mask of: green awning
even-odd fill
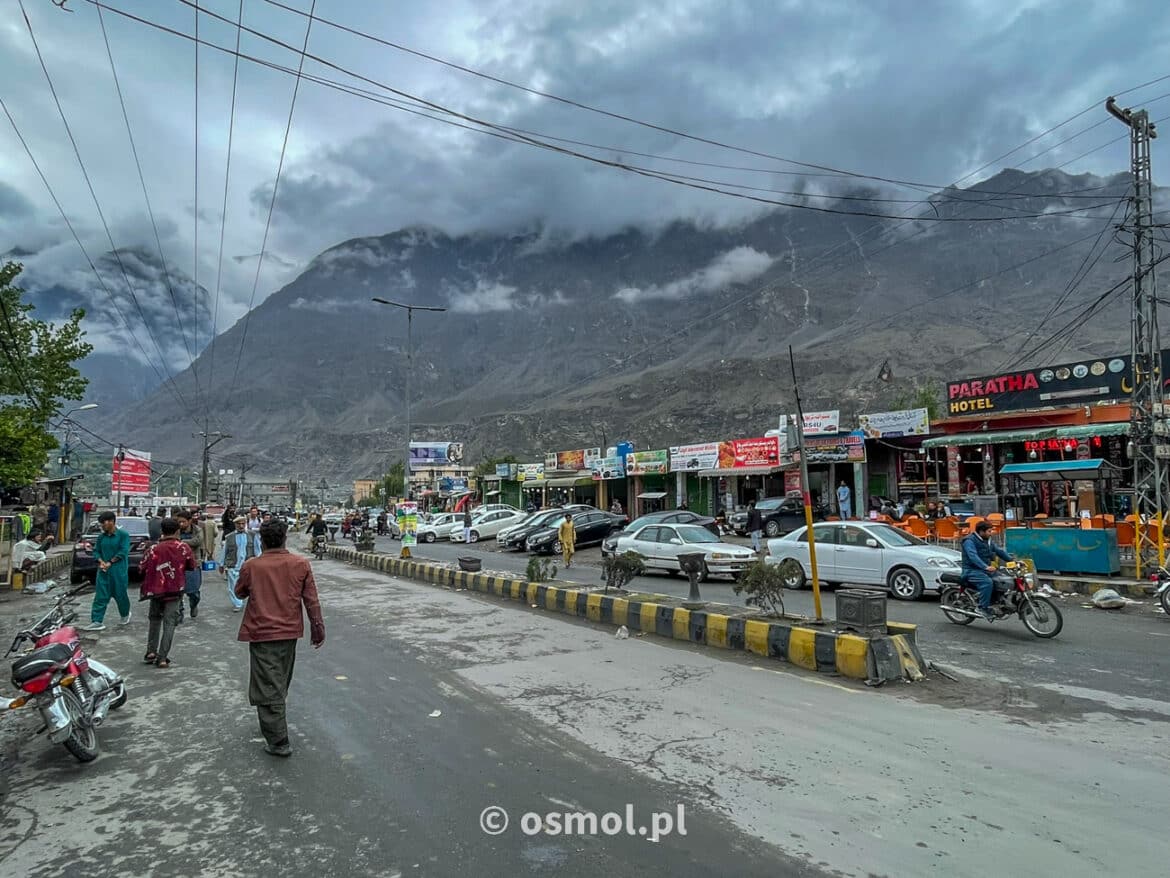
[[[1057,434],[1056,428],[1041,428],[1037,429],[1025,429],[1010,431],[986,431],[974,433],[958,434],[931,437],[922,442],[922,448],[934,448],[952,446],[963,446],[1013,443],[1055,438]]]
[[[1130,431],[1130,424],[1122,422],[1056,427],[1056,438],[1086,438],[1099,435],[1103,437],[1128,435]]]

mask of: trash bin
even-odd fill
[[[852,631],[863,636],[885,635],[887,631],[887,595],[882,592],[858,589],[843,589],[836,592],[836,628]]]

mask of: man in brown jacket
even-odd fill
[[[259,723],[266,742],[265,749],[270,755],[287,757],[291,755],[286,718],[286,698],[295,663],[297,641],[304,633],[302,605],[309,618],[311,644],[317,649],[325,642],[325,629],[310,561],[285,549],[287,527],[282,520],[273,519],[260,526],[262,554],[243,565],[235,589],[237,597],[248,600],[237,639],[250,643],[250,669],[249,702],[257,708]]]

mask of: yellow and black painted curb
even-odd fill
[[[804,669],[833,673],[874,684],[894,680],[921,680],[925,663],[918,649],[915,625],[889,622],[886,636],[869,637],[812,628],[791,622],[748,619],[723,613],[695,610],[649,601],[637,601],[586,589],[569,582],[554,585],[448,568],[416,560],[402,559],[383,554],[358,552],[349,547],[328,546],[329,557],[392,575],[414,579],[436,585],[456,587],[516,600],[550,611],[580,617],[595,623],[626,626],[631,632],[641,632],[713,647],[743,651],[788,662]]]

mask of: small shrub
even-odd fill
[[[743,574],[733,587],[734,594],[747,593],[746,605],[760,609],[765,615],[782,617],[784,613],[783,593],[784,589],[784,575],[779,565],[773,565],[760,560],[752,564]]]
[[[558,569],[555,560],[549,557],[532,556],[529,560],[526,571],[527,581],[533,583],[546,582],[555,579]]]
[[[636,577],[643,574],[645,570],[642,556],[634,551],[627,551],[620,556],[604,557],[602,567],[602,577],[606,584],[606,592],[611,588],[618,589],[624,589]]]

